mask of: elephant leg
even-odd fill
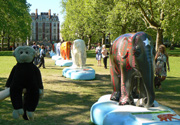
[[[110,99],[115,101],[119,101],[121,94],[121,92],[120,83],[121,85],[120,81],[120,77],[118,77],[118,75],[113,66],[110,66],[111,80],[111,81],[113,85],[113,92]]]
[[[119,103],[121,105],[135,105],[134,102],[132,95],[132,92],[133,84],[131,84],[131,81],[129,75],[130,77],[132,73],[131,71],[127,71],[127,69],[126,69],[122,71],[121,72],[121,97]]]

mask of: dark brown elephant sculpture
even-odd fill
[[[111,81],[113,85],[113,92],[110,99],[112,100],[119,101],[120,106],[121,105],[134,105],[133,92],[134,83],[135,83],[137,78],[139,77],[139,81],[140,81],[138,85],[139,98],[136,104],[138,106],[142,106],[148,108],[152,106],[155,98],[154,87],[154,56],[155,52],[152,37],[147,34],[143,32],[139,32],[137,33],[131,33],[122,35],[116,39],[111,47],[110,56],[110,65]]]

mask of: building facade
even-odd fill
[[[40,16],[39,14],[38,16],[38,11],[36,8],[36,13],[31,13],[32,23],[32,34],[30,40],[31,41],[50,41],[48,42],[54,41],[58,42],[60,39],[60,24],[59,20],[58,15],[55,14],[51,15],[51,11],[50,9],[48,13],[46,12],[41,12]]]

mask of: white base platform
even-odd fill
[[[158,104],[157,100],[156,102],[155,100],[154,103],[155,106],[148,109],[147,109],[143,107],[138,107],[131,105],[124,105],[124,106],[117,104],[119,103],[115,101],[111,101],[110,98],[111,95],[109,94],[110,95],[105,95],[99,98],[99,99],[91,108],[90,114],[91,120],[94,124],[101,125],[180,125],[180,116],[176,114],[173,110],[165,106]],[[137,100],[138,99],[134,99],[135,104]]]
[[[62,73],[64,77],[77,80],[90,80],[95,79],[95,70],[93,68],[89,67],[79,68],[68,67],[63,69],[63,73]]]

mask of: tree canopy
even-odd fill
[[[30,36],[31,32],[31,18],[29,12],[30,3],[29,5],[26,1],[27,0],[0,0],[0,9],[0,27],[1,35],[0,33],[1,47],[3,51],[4,47],[3,45],[4,43],[5,38],[8,43],[8,48],[11,40],[12,43],[12,41],[16,42],[20,41],[24,41]]]
[[[77,38],[81,38],[85,40],[92,38],[94,42],[98,42],[101,38],[105,39],[105,36],[110,35],[111,39],[113,40],[122,34],[131,32],[144,31],[148,33],[155,39],[156,43],[156,50],[159,45],[163,43],[163,38],[167,38],[169,41],[173,41],[175,42],[180,41],[180,37],[179,33],[180,25],[179,21],[180,17],[180,3],[175,0],[155,0],[157,1],[151,0],[82,0],[61,0],[61,4],[64,9],[66,13],[65,17],[65,21],[63,23],[61,28],[64,39],[69,40],[73,40]],[[91,40],[88,44],[91,44]]]

